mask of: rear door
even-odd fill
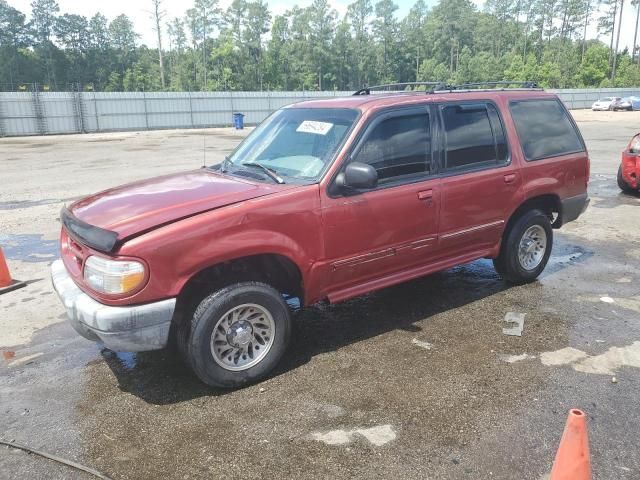
[[[519,169],[511,159],[504,123],[495,104],[489,101],[448,102],[439,106],[439,116],[443,142],[442,200],[439,235],[439,252],[444,257],[464,255],[476,251],[494,247],[500,240],[506,218],[514,205],[521,200],[520,186],[522,181]]]
[[[372,119],[349,156],[351,161],[370,164],[376,169],[379,179],[378,186],[371,190],[347,193],[335,191],[323,199],[323,217],[325,224],[325,241],[326,257],[329,264],[329,282],[333,291],[345,289],[427,261],[437,245],[438,218],[440,191],[433,156],[432,127],[433,117],[427,105],[383,112]]]

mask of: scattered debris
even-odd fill
[[[553,256],[552,259],[553,263],[569,263],[577,259],[583,255],[583,252],[575,252],[567,255]]]
[[[87,473],[103,480],[112,480],[108,476],[92,468],[83,465],[46,452],[41,451],[10,441],[0,440],[0,444],[5,445],[14,449],[20,450],[52,460],[70,467]]]
[[[525,313],[508,312],[505,316],[504,321],[507,322],[508,326],[503,328],[503,334],[511,336],[521,336],[523,329],[524,325]]]
[[[418,346],[427,350],[431,350],[433,346],[431,343],[424,341],[419,340],[415,338],[411,340],[413,344]]]
[[[259,393],[263,393],[265,392],[265,388],[261,387],[259,389]]]
[[[363,437],[372,444],[376,446],[381,446],[395,439],[396,435],[391,425],[384,425],[374,427],[349,430],[334,430],[326,432],[316,432],[311,434],[312,440],[320,441],[329,445],[344,445],[352,442],[355,436],[359,435]]]
[[[609,303],[615,303],[615,300],[612,298],[608,296],[602,296],[604,297],[600,297],[600,299],[602,302]]]
[[[9,366],[16,366],[18,365],[27,363],[43,355],[43,352],[33,354],[18,358],[9,363]]]
[[[499,359],[507,363],[513,363],[524,360],[528,359],[532,359],[536,357],[535,356],[527,354],[528,353],[522,353],[524,354],[517,355],[501,354],[499,355]]]
[[[615,384],[616,383],[618,382],[617,378],[615,376],[611,378],[611,382]]]
[[[15,351],[3,351],[3,356],[6,361],[7,361],[11,359],[15,356]]]

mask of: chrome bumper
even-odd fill
[[[170,325],[175,309],[176,299],[174,298],[148,304],[122,307],[107,306],[96,301],[79,289],[67,272],[62,260],[56,260],[51,267],[52,283],[65,308],[72,327],[81,335],[90,340],[101,340],[107,348],[116,351],[139,351],[154,350],[164,348],[168,341]]]

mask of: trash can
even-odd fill
[[[244,117],[245,115],[241,113],[233,113],[233,118],[235,129],[240,130],[244,129]]]

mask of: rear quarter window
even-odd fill
[[[526,160],[530,161],[584,151],[585,147],[579,134],[574,124],[569,117],[566,110],[559,100],[551,99],[547,100],[535,100],[513,101],[509,104],[510,109]]]

